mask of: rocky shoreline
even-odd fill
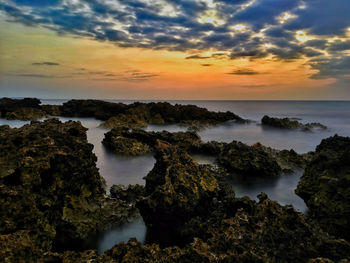
[[[78,122],[70,121],[63,123],[56,119],[49,119],[41,122],[35,121],[20,128],[11,128],[6,125],[0,127],[0,197],[0,262],[269,262],[350,262],[349,198],[350,186],[350,138],[336,136],[323,140],[314,153],[301,155],[291,150],[280,151],[258,144],[251,146],[235,141],[230,143],[210,142],[204,143],[195,132],[147,132],[125,122],[124,116],[138,116],[131,122],[158,123],[194,123],[197,128],[202,125],[212,125],[230,120],[245,121],[232,113],[215,113],[193,106],[172,105],[165,103],[136,103],[129,105],[95,101],[70,101],[61,106],[40,106],[40,101],[33,99],[22,101],[20,106],[6,99],[0,102],[1,117],[7,117],[22,111],[21,118],[26,119],[23,108],[35,108],[49,115],[93,117],[108,121],[115,116],[119,116],[113,129],[105,134],[104,145],[116,153],[122,155],[137,155],[153,152],[156,159],[154,167],[146,177],[146,186],[112,186],[110,196],[106,194],[104,181],[96,167],[96,157],[92,151],[93,146],[87,142],[86,129]],[[246,197],[237,198],[230,185],[220,179],[224,176],[279,176],[298,168],[306,168],[295,192],[304,199],[309,209],[306,214],[302,214],[289,205],[282,206],[261,192],[258,203]],[[96,250],[68,251],[76,244],[86,239],[88,235],[102,231],[112,226],[125,223],[141,215],[150,232],[156,233],[151,243],[143,244],[132,238],[128,243],[120,242],[100,256]],[[190,153],[209,154],[215,156],[218,169],[196,163]],[[160,236],[168,237],[165,243]]]

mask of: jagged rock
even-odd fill
[[[261,148],[247,145],[240,142],[233,141],[233,142],[226,144],[222,144],[220,152],[217,158],[218,164],[225,168],[231,175],[252,176],[279,176],[282,172],[281,168],[274,157],[270,154],[265,151]]]
[[[50,119],[43,122],[33,122],[29,125],[13,129],[8,126],[0,126],[0,161],[1,165],[0,174],[0,216],[0,240],[11,240],[11,246],[0,250],[6,252],[0,253],[0,260],[13,262],[17,253],[28,259],[41,255],[43,251],[47,251],[63,243],[76,242],[84,239],[90,234],[127,221],[138,213],[136,208],[125,201],[105,198],[104,181],[100,176],[96,167],[96,157],[92,152],[93,145],[88,143],[86,137],[86,129],[78,122],[71,121],[63,123],[56,119]]]
[[[159,229],[171,229],[175,231],[189,218],[201,209],[206,209],[206,203],[217,190],[218,184],[215,178],[207,170],[203,169],[186,153],[177,148],[163,142],[159,142],[157,147],[158,151],[155,156],[157,161],[154,167],[146,177],[146,193],[147,197],[139,202],[138,206],[147,226]]]
[[[16,120],[14,119],[23,120],[34,120],[42,118],[48,116],[41,108],[39,104],[41,103],[40,100],[33,98],[18,99],[2,98],[0,101],[0,117],[5,118],[9,120]]]
[[[110,193],[111,197],[120,200],[126,201],[129,203],[135,203],[143,197],[145,196],[145,187],[137,184],[135,185],[131,185],[127,186],[123,185],[113,185],[110,190]]]
[[[299,182],[296,192],[305,202],[309,208],[308,215],[318,221],[326,231],[338,237],[342,237],[350,240],[350,137],[335,136],[322,140],[321,144],[317,146],[314,157],[305,170],[304,174]]]
[[[158,132],[148,132],[143,130],[137,129],[130,129],[123,127],[113,129],[106,133],[102,143],[108,148],[117,154],[122,155],[140,155],[155,151],[156,141],[159,140],[175,145],[184,150],[188,150],[192,148],[192,147],[196,147],[203,143],[200,138],[196,133],[190,132],[181,132],[171,133],[166,131]]]
[[[294,171],[298,169],[305,168],[306,164],[311,161],[314,152],[310,152],[305,154],[300,154],[296,153],[293,149],[289,150],[278,150],[268,147],[262,145],[262,144],[258,142],[253,145],[253,147],[261,149],[276,159],[276,161],[281,168],[284,173],[289,173]]]
[[[119,115],[111,117],[105,122],[100,125],[101,127],[108,128],[116,128],[120,127],[135,128],[143,128],[147,127],[147,122],[144,120],[140,119],[137,115],[133,115],[119,114]]]
[[[61,106],[59,105],[42,105],[41,107],[43,111],[45,111],[48,115],[55,116],[60,116],[61,114]]]
[[[24,108],[19,108],[11,112],[7,112],[5,116],[6,119],[9,120],[24,120],[22,121],[29,120],[37,120],[42,118],[47,117],[47,116],[46,112],[40,109],[35,108],[23,107]]]
[[[301,129],[307,131],[309,131],[315,128],[326,129],[327,129],[327,127],[319,123],[311,123],[303,124],[299,122],[296,120],[292,120],[289,118],[273,118],[266,115],[262,118],[261,122],[263,126],[264,125],[278,128],[289,129]]]

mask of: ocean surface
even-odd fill
[[[231,111],[244,118],[253,121],[247,124],[227,123],[198,132],[204,142],[213,140],[226,142],[239,141],[249,144],[259,143],[278,149],[294,149],[297,153],[313,152],[322,139],[335,135],[350,136],[350,101],[345,101],[168,101],[173,104],[191,104],[206,108],[212,111]],[[88,130],[87,135],[88,141],[94,145],[94,152],[98,158],[97,165],[101,175],[106,181],[108,190],[113,184],[146,184],[143,178],[152,169],[155,161],[152,155],[148,155],[136,157],[125,157],[117,156],[105,149],[101,142],[107,130],[99,127],[101,121],[91,118],[66,118],[60,117],[61,121],[73,120],[80,121]],[[277,178],[265,179],[257,178],[248,180],[243,178],[230,179],[228,181],[233,187],[238,197],[246,195],[253,199],[257,200],[256,196],[262,192],[267,193],[270,198],[277,201],[283,205],[291,204],[300,211],[305,212],[306,207],[302,199],[295,195],[294,191],[303,171],[298,171],[293,174],[281,176]],[[113,228],[92,238],[85,248],[97,248],[100,253],[121,241],[127,241],[131,237],[136,237],[141,243],[146,240],[147,229],[140,218],[131,223]],[[328,130],[317,130],[310,132],[291,130],[284,130],[263,127],[259,124],[261,119],[265,115],[272,117],[285,117],[294,118],[303,123],[312,122],[319,122],[327,126]],[[186,130],[186,128],[178,125],[149,125],[145,130],[154,131],[168,130],[172,132]],[[30,122],[0,119],[0,125],[8,124],[12,127],[19,127]],[[196,155],[192,157],[201,164],[213,163],[216,159],[206,156]],[[69,100],[48,100],[42,99],[43,104],[61,104]],[[135,101],[115,100],[107,100],[114,102],[131,103]]]

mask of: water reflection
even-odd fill
[[[257,201],[257,195],[264,191],[268,195],[271,200],[275,200],[284,205],[290,204],[302,212],[306,212],[306,206],[303,200],[294,193],[300,178],[303,173],[302,169],[292,174],[283,175],[278,177],[266,177],[262,178],[254,177],[256,178],[248,177],[240,177],[230,178],[226,181],[231,184],[235,192],[237,197],[247,196]]]
[[[205,164],[203,165],[208,164],[213,165],[215,163],[216,157],[211,155],[199,154],[191,154],[191,157],[199,164]]]

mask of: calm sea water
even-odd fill
[[[254,121],[248,124],[242,124],[228,123],[198,132],[204,141],[214,140],[228,142],[234,140],[241,141],[248,144],[252,144],[258,141],[265,145],[278,149],[293,149],[299,153],[303,153],[314,150],[321,140],[335,134],[346,136],[350,136],[350,102],[341,101],[337,102],[331,101],[168,101],[173,104],[193,104],[214,111],[231,111],[244,118]],[[101,121],[91,118],[60,118],[63,122],[70,119],[81,121],[83,126],[89,129],[87,133],[88,141],[94,145],[94,152],[98,158],[97,165],[101,175],[105,178],[108,188],[114,184],[144,184],[143,178],[153,167],[155,160],[151,154],[139,157],[120,157],[106,150],[101,143],[106,129],[99,128]],[[282,204],[291,204],[301,211],[305,211],[306,207],[302,199],[295,195],[294,191],[303,171],[299,171],[291,175],[287,175],[276,178],[266,179],[257,178],[248,180],[243,178],[231,179],[227,181],[232,184],[237,196],[248,196],[254,199],[261,192],[267,193],[271,199],[276,200]],[[121,241],[126,241],[131,237],[136,237],[141,243],[145,240],[146,228],[142,220],[139,219],[123,226],[118,226],[97,236],[89,246],[95,247],[101,252]],[[313,122],[319,122],[329,127],[327,130],[317,130],[313,132],[291,131],[262,127],[259,123],[264,114],[275,117],[285,117],[298,118],[302,123]],[[173,132],[187,129],[177,125],[149,125],[147,131],[156,131],[167,130]],[[8,121],[0,118],[0,125],[7,124],[13,127],[19,127],[30,122],[16,121]],[[206,156],[196,155],[194,159],[203,164],[215,162],[215,158]],[[61,104],[68,100],[42,100],[42,104]],[[109,100],[115,102],[132,103],[132,101]]]

